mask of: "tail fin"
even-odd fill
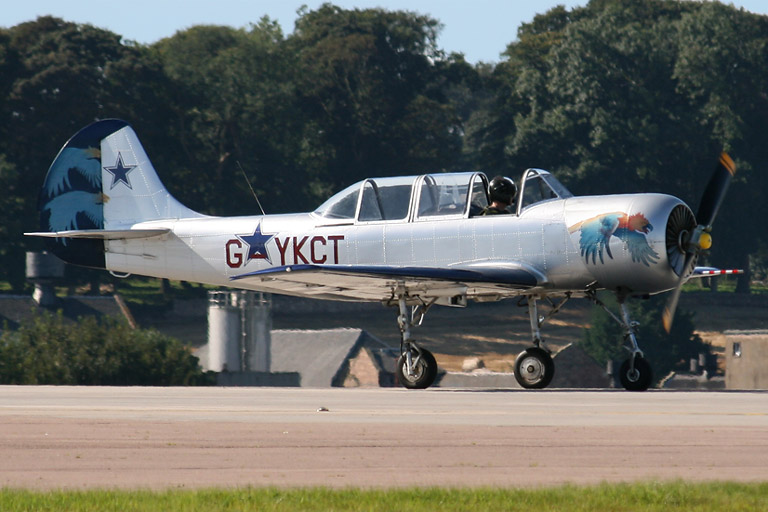
[[[161,182],[132,128],[125,121],[109,119],[96,122],[82,129],[65,144],[49,169],[39,197],[40,226],[41,232],[29,234],[47,237],[50,250],[65,261],[91,267],[104,268],[104,240],[158,235],[162,230],[141,230],[131,229],[135,224],[152,220],[200,217],[201,215],[187,208],[172,197]]]

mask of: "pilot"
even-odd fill
[[[479,215],[483,216],[490,215],[511,213],[510,208],[514,201],[517,191],[517,187],[511,179],[498,175],[491,180],[488,189],[491,203],[482,210]]]

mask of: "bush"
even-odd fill
[[[176,339],[164,335],[155,330],[132,329],[124,323],[109,319],[98,320],[92,317],[81,319],[76,323],[67,322],[60,314],[43,313],[23,323],[17,331],[5,330],[0,337],[0,384],[78,385],[137,385],[158,386],[205,385],[206,380],[196,357]]]

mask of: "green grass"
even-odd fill
[[[138,276],[132,276],[126,279],[114,280],[117,291],[123,295],[126,300],[132,300],[138,303],[146,302],[152,304],[158,301],[168,300],[171,297],[164,297],[161,291],[161,279],[149,278]],[[182,285],[180,281],[170,281],[170,296],[176,298],[196,298],[205,297],[209,289],[219,289],[212,286],[197,284]]]
[[[719,293],[732,293],[736,290],[737,276],[720,276],[711,278],[717,280],[717,289]],[[705,278],[694,278],[687,281],[683,288],[683,292],[707,292],[711,290],[705,284]],[[750,285],[750,294],[764,294],[768,293],[768,284],[764,281],[752,281]]]
[[[5,512],[18,511],[194,511],[394,511],[404,512],[413,511],[567,511],[762,511],[768,510],[768,483],[755,484],[670,482],[665,483],[613,484],[583,487],[569,486],[531,490],[517,489],[452,489],[361,490],[357,489],[331,490],[322,488],[290,490],[267,489],[136,491],[63,491],[39,492],[20,490],[0,490],[0,510]]]
[[[154,316],[161,315],[171,309],[175,299],[207,298],[207,291],[218,289],[217,287],[199,284],[189,284],[183,285],[178,281],[170,281],[168,293],[164,294],[161,289],[161,279],[136,276],[125,279],[117,279],[113,281],[116,286],[116,290],[128,304],[135,316],[147,315]]]

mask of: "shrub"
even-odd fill
[[[76,323],[67,322],[61,315],[46,312],[22,323],[17,331],[5,330],[0,337],[0,384],[83,385],[136,385],[159,386],[200,385],[207,383],[197,358],[177,340],[153,330],[132,329],[126,324],[110,319],[83,318]]]

